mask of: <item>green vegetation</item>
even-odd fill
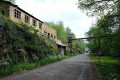
[[[14,4],[15,4],[15,0],[1,0],[4,1],[8,1]]]
[[[74,56],[70,54],[63,56],[59,54],[58,48],[55,42],[49,38],[44,36],[40,36],[38,32],[40,30],[35,29],[35,27],[31,26],[26,25],[28,24],[23,24],[22,22],[19,24],[17,24],[12,21],[6,17],[5,17],[0,14],[0,77],[8,76],[9,75],[17,72],[21,72],[21,71],[33,69],[42,65],[48,64],[53,62],[61,60],[67,58]],[[67,50],[69,54],[69,49],[67,49]],[[77,53],[76,55],[78,55]]]
[[[26,62],[19,63],[15,65],[9,65],[5,66],[5,65],[0,66],[0,78],[10,75],[15,73],[24,72],[24,71],[33,69],[41,66],[47,64],[62,60],[68,58],[78,55],[80,55],[80,53],[75,54],[77,55],[73,55],[69,54],[64,56],[59,55],[57,56],[50,56],[39,61],[31,62],[32,63]]]
[[[95,24],[91,26],[90,30],[87,33],[86,31],[86,36],[91,37],[98,37],[95,39],[89,39],[88,42],[89,40],[88,46],[90,49],[92,53],[97,53],[99,49],[101,50],[101,51],[104,55],[113,56],[120,56],[120,41],[119,43],[120,39],[120,34],[119,36],[120,32],[120,1],[118,0],[113,1],[115,0],[107,0],[109,1],[105,0],[105,1],[101,0],[97,1],[93,0],[94,1],[88,0],[79,0],[78,2],[78,6],[81,10],[89,12],[87,13],[89,14],[96,15],[97,13],[97,20]],[[100,36],[107,36],[109,37],[104,37],[100,38]],[[100,49],[99,47],[99,40],[101,40],[100,42]]]
[[[41,37],[38,33],[38,30],[36,29],[32,26],[28,26],[27,24],[22,24],[24,23],[19,24],[19,25],[13,22],[9,19],[1,15],[0,16],[0,70],[3,70],[2,68],[6,68],[5,69],[4,71],[8,71],[6,73],[1,71],[0,72],[1,75],[10,74],[15,71],[10,69],[13,69],[15,65],[22,65],[22,63],[27,64],[28,62],[28,66],[29,68],[29,64],[34,63],[31,65],[31,69],[35,65],[37,61],[45,60],[47,57],[49,60],[49,56],[53,56],[54,57],[59,55],[58,49],[56,43],[52,40],[46,37],[42,36]],[[16,71],[20,69],[18,68],[14,70]],[[9,69],[11,70],[6,70]],[[53,60],[54,62],[54,59]]]
[[[38,30],[31,26],[25,25],[27,24],[22,24],[18,25],[15,23],[14,23],[7,18],[3,16],[0,15],[0,36],[1,34],[0,39],[0,46],[3,51],[2,53],[10,55],[6,57],[8,57],[7,63],[8,62],[12,64],[15,64],[21,62],[27,61],[30,62],[43,59],[43,58],[49,56],[47,55],[52,55],[56,56],[58,53],[58,49],[55,42],[51,40],[50,39],[45,37],[39,36],[38,31]]]
[[[73,34],[73,38],[75,39],[76,37],[74,33],[72,33],[70,28],[68,27],[65,28],[62,21],[60,21],[56,23],[52,22],[45,22],[54,29],[56,30],[58,39],[59,39],[63,42],[61,43],[67,44],[68,42],[68,34]],[[72,42],[73,48],[75,53],[82,53],[80,52],[84,51],[84,50],[86,46],[86,42],[85,44],[84,40],[79,41],[77,40],[73,41]]]
[[[67,58],[74,56],[70,54],[69,53],[70,50],[67,47],[67,52],[68,54],[63,57],[64,56],[60,55],[58,48],[55,42],[49,38],[45,36],[41,36],[38,29],[35,28],[37,27],[30,26],[21,22],[22,23],[18,24],[12,21],[8,18],[2,15],[1,12],[0,13],[0,78],[4,77],[17,72],[21,72],[21,71],[33,69],[42,65],[48,64],[53,62],[61,60]],[[50,23],[48,23],[49,25],[57,31],[57,35],[58,39],[61,39],[63,43],[67,44],[68,40],[67,36],[71,33],[71,29],[68,28],[70,27],[64,28],[63,23],[64,22],[58,22],[58,24]],[[73,47],[76,53],[78,53],[84,50],[85,46],[85,42],[84,41],[78,42],[80,41],[74,41],[73,43]],[[9,1],[13,3],[15,3],[15,0],[6,0],[4,1]],[[0,7],[0,11],[2,10],[2,7]],[[75,34],[74,37],[72,38],[75,38]],[[78,55],[80,54],[75,54]]]
[[[119,71],[120,65],[120,58],[119,60],[120,54],[120,1],[118,0],[78,0],[78,8],[88,13],[87,14],[87,15],[92,16],[97,16],[97,19],[95,24],[93,24],[88,32],[86,32],[86,36],[91,37],[96,37],[96,39],[88,39],[88,43],[87,45],[91,51],[91,54],[96,54],[100,50],[104,56],[101,56],[101,62],[97,62],[97,60],[95,56],[89,56],[95,61],[93,62],[97,65],[105,80],[120,80],[120,69]],[[106,37],[100,37],[102,36],[108,36]],[[100,41],[100,47],[99,44],[99,39]]]
[[[50,56],[41,60],[32,62],[31,63],[27,62],[23,62],[13,65],[5,65],[7,66],[4,65],[0,66],[0,78],[2,78],[2,77],[10,75],[17,72],[22,72],[26,70],[30,70],[35,68],[38,67],[42,66],[43,65],[48,64],[53,62],[58,61],[63,59],[63,56],[57,55],[59,56]]]
[[[120,1],[118,0],[78,0],[78,8],[82,10],[87,12],[87,15],[93,16],[96,15],[98,16],[99,15],[103,12],[110,14],[111,14],[111,17],[108,18],[113,18],[118,17],[118,16],[120,9],[119,10],[120,6]],[[117,21],[116,19],[116,21],[114,20],[116,23]]]
[[[93,56],[89,55],[89,56],[94,62],[94,63],[99,69],[104,79],[105,80],[120,80],[120,68],[119,70],[120,66],[120,60],[118,56],[118,58],[109,56],[101,56],[101,62],[98,62],[97,57],[98,56]]]
[[[102,17],[108,17],[108,15],[104,16],[101,17],[103,18],[98,19],[97,23],[85,34],[90,37],[93,36],[98,38],[94,39],[89,39],[88,42],[89,40],[88,46],[92,53],[98,53],[96,52],[100,49],[103,54],[105,55],[112,56],[120,56],[120,50],[119,52],[120,47],[119,40],[120,42],[120,37],[119,35],[120,31],[120,27],[119,25],[115,26],[112,26],[111,20],[105,20],[107,19]],[[109,37],[104,37],[100,38],[100,36],[107,36]],[[99,39],[100,41],[100,48],[99,47]]]

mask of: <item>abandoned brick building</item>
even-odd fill
[[[12,2],[4,1],[0,1],[0,5],[2,8],[1,13],[2,11],[2,15],[3,15],[10,18],[11,20],[19,24],[20,23],[22,22],[32,26],[39,30],[39,34],[42,35],[48,36],[50,38],[55,41],[57,45],[60,50],[61,54],[64,54],[66,46],[67,45],[62,44],[60,40],[57,39],[56,30],[55,30],[51,27],[46,24],[42,21],[30,14],[25,11],[17,6],[17,5],[10,3]]]
[[[18,7],[18,6],[13,4],[10,2],[5,1],[1,1],[0,3],[0,7],[1,5],[3,7],[2,12],[2,14],[8,17],[10,17],[10,19],[17,23],[24,22],[22,23],[27,23],[29,25],[33,26],[37,29],[38,29],[40,33],[55,39],[56,37],[56,31],[52,28],[50,27],[46,24],[40,20],[28,13],[22,9]]]

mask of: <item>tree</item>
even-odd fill
[[[14,4],[15,4],[15,0],[1,0],[4,1],[8,1]]]
[[[102,35],[109,36],[111,37],[107,38],[102,38],[101,41],[101,49],[102,51],[105,55],[120,56],[120,54],[118,46],[120,46],[119,42],[120,26],[120,0],[78,0],[78,8],[79,8],[84,11],[87,11],[87,15],[88,15],[92,16],[97,15],[98,17],[96,24],[93,26],[92,27],[86,34],[88,36],[93,36],[98,37]],[[99,43],[95,43],[99,41],[95,40],[89,40],[89,44],[88,45],[92,52],[95,53],[96,53],[97,48],[98,44]]]
[[[71,29],[69,27],[65,28],[64,27],[63,23],[64,22],[60,21],[56,23],[52,22],[45,22],[54,29],[55,29],[57,33],[57,37],[59,40],[60,38],[62,42],[65,43],[67,42],[67,35],[71,33]]]
[[[98,37],[95,39],[89,39],[88,42],[89,40],[88,46],[92,53],[97,53],[98,49],[99,51],[99,46],[98,42],[99,44],[99,39],[101,40],[100,43],[100,49],[104,55],[119,56],[120,56],[119,52],[120,54],[119,48],[120,46],[119,42],[120,38],[119,34],[120,32],[120,26],[118,25],[114,25],[114,27],[112,22],[111,21],[113,20],[108,20],[103,17],[105,17],[109,15],[104,15],[106,16],[102,16],[99,20],[98,18],[97,23],[85,34],[89,37]],[[102,38],[100,39],[99,37],[101,36],[108,36],[110,37]]]
[[[76,38],[75,34],[70,31],[72,30],[68,27],[65,28],[62,21],[60,21],[56,23],[52,22],[46,22],[47,24],[56,30],[57,34],[57,37],[59,40],[60,38],[63,43],[67,43],[68,41],[68,34],[73,34],[73,38]],[[78,53],[84,50],[85,46],[85,42],[83,41],[73,41],[73,45],[74,51]]]
[[[115,12],[119,11],[118,10],[119,7],[120,9],[120,0],[78,0],[78,8],[79,8],[84,11],[88,10],[86,11],[89,11],[87,13],[91,14],[92,12],[92,15],[98,14],[102,12],[107,11],[109,13],[113,14]],[[118,11],[116,11],[116,10],[117,10]]]
[[[98,15],[98,16],[102,14],[102,18],[105,20],[109,20],[110,25],[112,26],[116,25],[114,26],[119,25],[120,25],[120,0],[78,0],[78,8],[84,11],[87,11],[87,14],[92,16],[97,15]],[[101,22],[100,23],[101,25]]]
[[[82,50],[83,52],[86,47],[86,42],[85,44],[84,40],[79,40],[81,41],[77,40],[75,41],[73,41],[73,47],[75,52],[78,53],[82,53]]]

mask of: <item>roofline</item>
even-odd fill
[[[8,1],[0,1],[1,2],[5,2],[17,8],[22,11],[28,15],[41,22],[41,23],[45,23],[44,22],[35,17],[24,10],[19,7],[19,6],[12,3]]]
[[[44,25],[48,25],[46,26],[49,27],[55,31],[56,33],[56,30],[47,24],[48,23],[43,22]]]

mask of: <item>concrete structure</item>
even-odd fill
[[[62,44],[61,40],[57,40],[56,42],[58,49],[59,47],[59,52],[62,53],[60,54],[64,56],[64,54],[67,54],[66,49],[67,46],[63,44]]]
[[[55,30],[51,27],[46,24],[42,21],[30,14],[25,11],[17,6],[17,5],[10,3],[12,2],[4,1],[0,1],[0,5],[2,8],[2,10],[1,11],[4,16],[8,17],[13,21],[19,24],[20,22],[21,24],[21,22],[29,25],[34,27],[39,30],[40,35],[44,35],[47,36],[56,42],[57,46],[58,45],[60,46],[58,47],[61,51],[61,54],[64,54],[64,50],[62,49],[65,49],[66,45],[63,45],[60,40],[59,42],[57,39],[56,30]]]

